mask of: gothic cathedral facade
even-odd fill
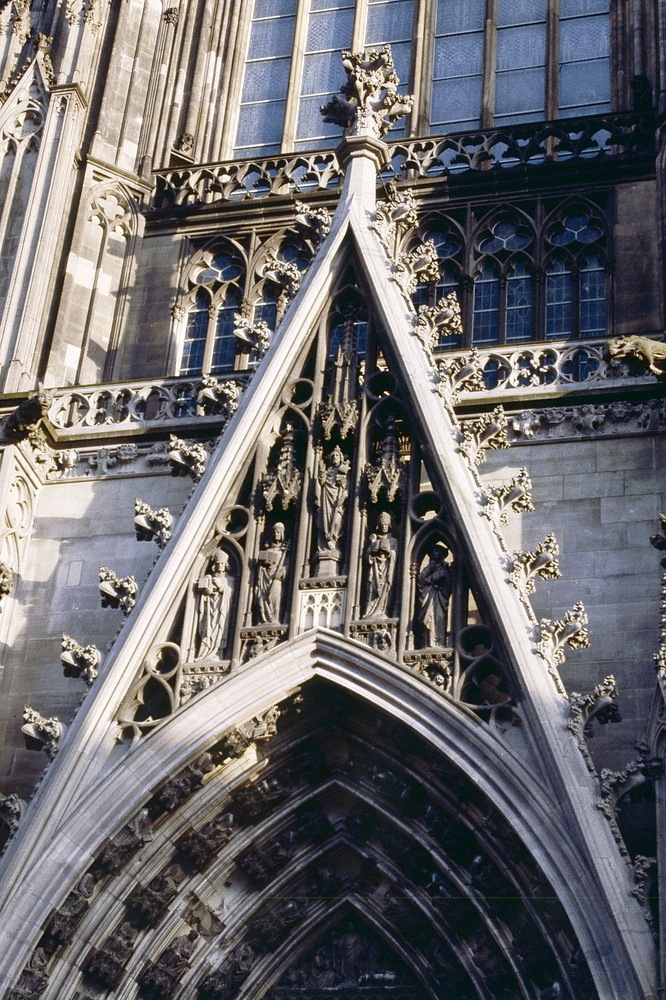
[[[666,554],[665,480],[666,2],[654,0],[2,0],[0,15],[0,990],[5,1000],[401,1000],[666,1000]]]

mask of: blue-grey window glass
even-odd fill
[[[448,130],[455,131],[478,126],[480,112],[482,81],[483,39],[485,0],[438,0],[435,37],[433,83],[430,116],[431,128],[436,131],[444,127]]]
[[[255,0],[242,92],[235,152],[236,156],[262,156],[280,152],[296,17],[297,0]]]
[[[209,298],[201,291],[197,296],[194,306],[188,313],[187,323],[180,368],[180,375],[201,374],[205,349],[209,315]]]
[[[506,220],[502,220],[494,225],[492,231],[492,236],[487,238],[480,243],[480,250],[485,253],[496,253],[502,250],[508,250],[510,251],[522,249],[528,245],[530,241],[527,235],[519,232],[515,223]]]
[[[584,114],[601,113],[610,109],[610,21],[608,0],[561,0],[560,10],[559,95],[560,116],[564,117]]]
[[[395,69],[400,80],[399,93],[408,93],[410,88],[410,70],[414,12],[414,0],[368,0],[368,17],[366,33],[366,45],[376,47],[390,43]],[[391,128],[390,137],[397,137],[405,133],[405,119],[403,118]]]
[[[234,289],[230,289],[224,303],[218,311],[215,332],[211,365],[211,372],[214,374],[233,370],[235,356],[236,340],[234,334],[234,317],[238,310],[238,294]]]
[[[334,145],[339,141],[340,131],[338,126],[323,121],[320,109],[338,91],[344,77],[341,59],[341,49],[350,47],[353,29],[355,0],[311,0],[306,41],[295,144],[296,149],[314,148]]]
[[[546,339],[555,339],[568,337],[572,335],[573,313],[573,285],[571,268],[563,261],[556,261],[546,272]]]
[[[499,280],[493,268],[486,265],[475,280],[473,318],[472,341],[474,345],[485,345],[498,343],[499,334]]]
[[[551,242],[556,245],[564,246],[576,241],[584,244],[593,242],[601,238],[603,234],[601,229],[592,223],[588,215],[579,211],[565,217],[560,227],[554,230],[550,237]]]
[[[532,336],[532,281],[531,276],[524,263],[518,262],[507,279],[506,318],[506,343],[512,343],[530,340]]]
[[[580,271],[580,335],[600,335],[606,333],[606,289],[605,270],[597,257],[591,256],[585,262]]]
[[[543,119],[545,104],[546,25],[546,0],[498,0],[498,15],[495,93],[495,123],[530,121]]]

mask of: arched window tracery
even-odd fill
[[[191,290],[186,301],[185,333],[180,358],[179,375],[218,374],[233,371],[235,358],[234,316],[241,306],[246,269],[240,251],[231,244],[225,243],[205,252],[194,264],[190,271]]]
[[[529,253],[533,251],[533,236],[526,222],[501,214],[497,220],[491,221],[483,227],[477,240],[475,251],[479,256],[474,277],[472,342],[475,346],[530,341],[533,335],[533,260]]]
[[[607,316],[604,223],[591,205],[569,205],[546,224],[546,338],[605,336]]]

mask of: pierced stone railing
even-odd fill
[[[470,133],[452,134],[442,137],[419,139],[391,144],[391,161],[383,176],[400,179],[448,176],[470,171],[513,168],[523,166],[531,168],[550,163],[606,159],[610,157],[654,155],[654,125],[646,116],[634,113],[622,113],[580,118],[568,118],[550,122],[523,124]]]
[[[381,176],[383,180],[451,177],[471,171],[506,170],[518,167],[537,168],[546,164],[602,160],[619,157],[654,156],[654,124],[651,116],[634,113],[620,113],[516,125],[484,131],[465,132],[389,143],[391,161]],[[192,208],[221,201],[236,201],[340,189],[343,173],[332,150],[255,159],[190,166],[158,171],[152,201],[152,210],[171,210],[175,207]]]
[[[96,436],[103,432],[113,433],[123,430],[153,426],[166,429],[180,427],[189,420],[218,424],[226,418],[224,413],[204,413],[198,401],[199,392],[205,387],[201,377],[177,377],[161,379],[135,381],[124,383],[57,390],[46,417],[60,437],[67,437],[72,432],[94,431]],[[221,382],[231,380],[241,384],[249,380],[250,374],[236,372],[215,377]]]
[[[477,349],[482,372],[481,387],[477,389],[462,389],[459,394],[460,403],[480,402],[484,399],[521,400],[595,388],[612,389],[616,387],[627,388],[630,384],[643,385],[657,385],[657,378],[631,361],[609,358],[606,339],[580,341],[558,341],[547,343],[529,343],[512,346],[496,346]],[[437,358],[455,359],[470,354],[469,350],[435,353]]]

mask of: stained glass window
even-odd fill
[[[485,14],[485,0],[440,0],[437,10],[430,123],[434,132],[445,126],[455,131],[478,125],[482,83],[483,49],[483,37]]]
[[[532,278],[524,263],[518,262],[508,277],[507,283],[506,318],[506,343],[529,341],[532,337]]]
[[[555,262],[548,270],[546,274],[546,338],[555,339],[571,336],[573,320],[573,283],[571,269],[565,262],[560,260]]]
[[[365,45],[377,47],[390,43],[393,59],[397,74],[401,82],[398,91],[405,94],[409,91],[414,12],[414,0],[368,0],[368,15]],[[391,128],[390,137],[397,137],[404,134],[405,128],[404,117]]]
[[[605,271],[597,256],[590,256],[580,270],[580,335],[606,335],[606,288]]]
[[[341,49],[350,47],[352,38],[355,4],[355,0],[311,0],[307,35],[304,58],[295,145],[296,149],[335,145],[340,134],[339,127],[323,121],[320,109],[339,90],[342,75]]]

